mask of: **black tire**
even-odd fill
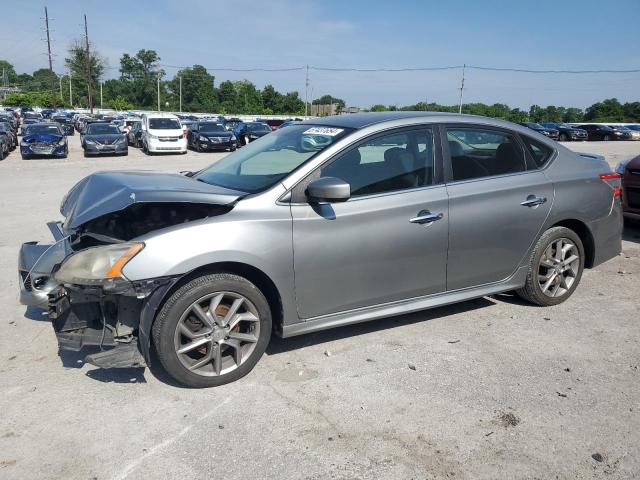
[[[199,143],[196,142],[195,144],[195,148],[196,152],[201,153],[202,153],[202,148]]]
[[[6,157],[5,152],[4,143],[0,149],[0,161],[5,159],[4,158]]]
[[[234,152],[235,151],[237,147],[235,145],[231,147],[230,148],[230,152]]]
[[[604,141],[608,141],[610,140],[610,136],[608,135],[604,135],[602,139]]]
[[[559,141],[566,141],[568,140],[568,136],[564,133],[561,133],[559,136]]]
[[[152,328],[152,337],[160,362],[168,374],[177,381],[186,386],[196,388],[213,387],[236,381],[250,372],[262,356],[270,340],[272,325],[271,313],[268,302],[260,290],[245,278],[236,275],[224,273],[218,273],[197,277],[176,290],[163,305],[158,314]],[[255,347],[248,357],[234,369],[227,373],[213,376],[205,376],[192,372],[183,365],[178,357],[174,343],[174,336],[180,320],[184,313],[196,302],[200,299],[216,292],[233,292],[246,298],[257,308],[260,332]]]
[[[516,292],[521,298],[535,304],[542,306],[550,306],[560,304],[569,298],[573,293],[579,284],[584,268],[585,255],[583,243],[578,235],[573,231],[564,227],[553,227],[543,233],[536,244],[532,252],[529,262],[529,267],[525,285]],[[541,259],[548,247],[560,239],[569,239],[577,247],[579,254],[579,265],[578,270],[570,287],[566,292],[559,296],[555,297],[550,296],[544,293],[540,285],[539,275]]]
[[[84,158],[88,158],[89,156],[86,151],[87,150],[83,151],[83,154]]]

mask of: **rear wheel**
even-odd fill
[[[542,306],[556,305],[563,302],[570,297],[579,284],[584,267],[584,247],[578,235],[570,229],[563,227],[553,227],[545,232],[538,241],[531,255],[528,274],[524,287],[516,292],[524,299]]]
[[[162,307],[153,326],[153,340],[160,360],[167,373],[180,383],[192,387],[212,387],[235,381],[250,372],[265,351],[271,335],[271,312],[267,301],[258,288],[246,279],[236,275],[222,273],[201,276],[184,285],[173,294]]]
[[[565,133],[561,133],[559,136],[559,141],[567,141],[568,139],[567,135]]]

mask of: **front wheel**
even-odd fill
[[[161,363],[169,375],[182,384],[197,388],[219,386],[239,379],[251,371],[263,354],[270,340],[272,319],[269,304],[259,289],[245,278],[233,274],[219,273],[198,277],[179,288],[163,305],[153,326],[153,341]]]
[[[568,136],[564,133],[561,133],[559,136],[559,141],[566,141],[568,140]]]
[[[552,306],[563,302],[571,296],[579,284],[584,267],[585,256],[583,244],[579,236],[573,231],[564,227],[553,227],[545,232],[540,238],[533,250],[529,264],[529,269],[524,287],[517,291],[518,295],[524,299],[541,306]]]

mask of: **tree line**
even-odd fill
[[[305,112],[305,104],[297,91],[282,93],[269,84],[261,90],[248,80],[234,81],[223,81],[217,85],[215,77],[202,64],[178,70],[170,80],[160,65],[161,58],[155,50],[142,49],[132,55],[126,53],[120,58],[119,77],[101,81],[108,67],[104,58],[93,48],[89,56],[94,106],[101,107],[100,84],[102,88],[102,107],[120,110],[156,109],[159,103],[161,109],[167,111],[214,112],[224,114],[275,114],[300,115]],[[25,106],[41,106],[88,107],[88,76],[87,53],[83,43],[77,40],[70,45],[64,64],[71,75],[54,75],[55,93],[50,90],[49,69],[38,69],[31,75],[24,73],[18,74],[8,61],[0,60],[1,79],[6,84],[19,86],[21,92],[8,95],[3,102],[8,105]],[[640,102],[620,102],[614,98],[595,103],[587,108],[532,105],[528,111],[502,104],[467,103],[462,106],[463,113],[503,119],[515,122],[640,122]],[[458,105],[443,105],[435,103],[419,102],[413,105],[399,106],[374,105],[367,111],[391,111],[396,110],[458,112]],[[330,94],[311,100],[313,104],[335,104],[338,113],[345,108],[345,101]]]

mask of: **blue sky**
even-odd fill
[[[640,69],[640,0],[618,0],[611,2],[584,0],[475,1],[471,0],[430,1],[410,0],[383,1],[347,0],[255,0],[123,1],[95,2],[63,0],[44,2],[40,0],[19,1],[0,0],[4,26],[0,31],[0,56],[14,64],[18,72],[30,72],[47,64],[42,21],[44,5],[48,4],[56,71],[62,71],[65,51],[73,39],[82,37],[82,13],[88,16],[90,37],[96,49],[108,60],[107,78],[117,76],[120,56],[144,48],[157,50],[163,64],[182,66],[198,63],[207,67],[296,67],[308,64],[325,67],[394,68],[471,64],[484,66],[541,69]],[[503,73],[468,70],[464,101],[499,102],[526,108],[533,103],[584,107],[604,98],[616,97],[622,101],[640,101],[640,73],[567,75]],[[454,105],[458,101],[460,74],[458,70],[434,72],[372,73],[311,71],[313,98],[328,93],[345,99],[348,105],[369,106],[375,103],[406,105],[425,100]],[[217,81],[247,78],[261,87],[270,82],[281,91],[297,90],[304,96],[304,72],[251,73],[213,72]],[[176,71],[172,68],[165,68],[170,77]]]

